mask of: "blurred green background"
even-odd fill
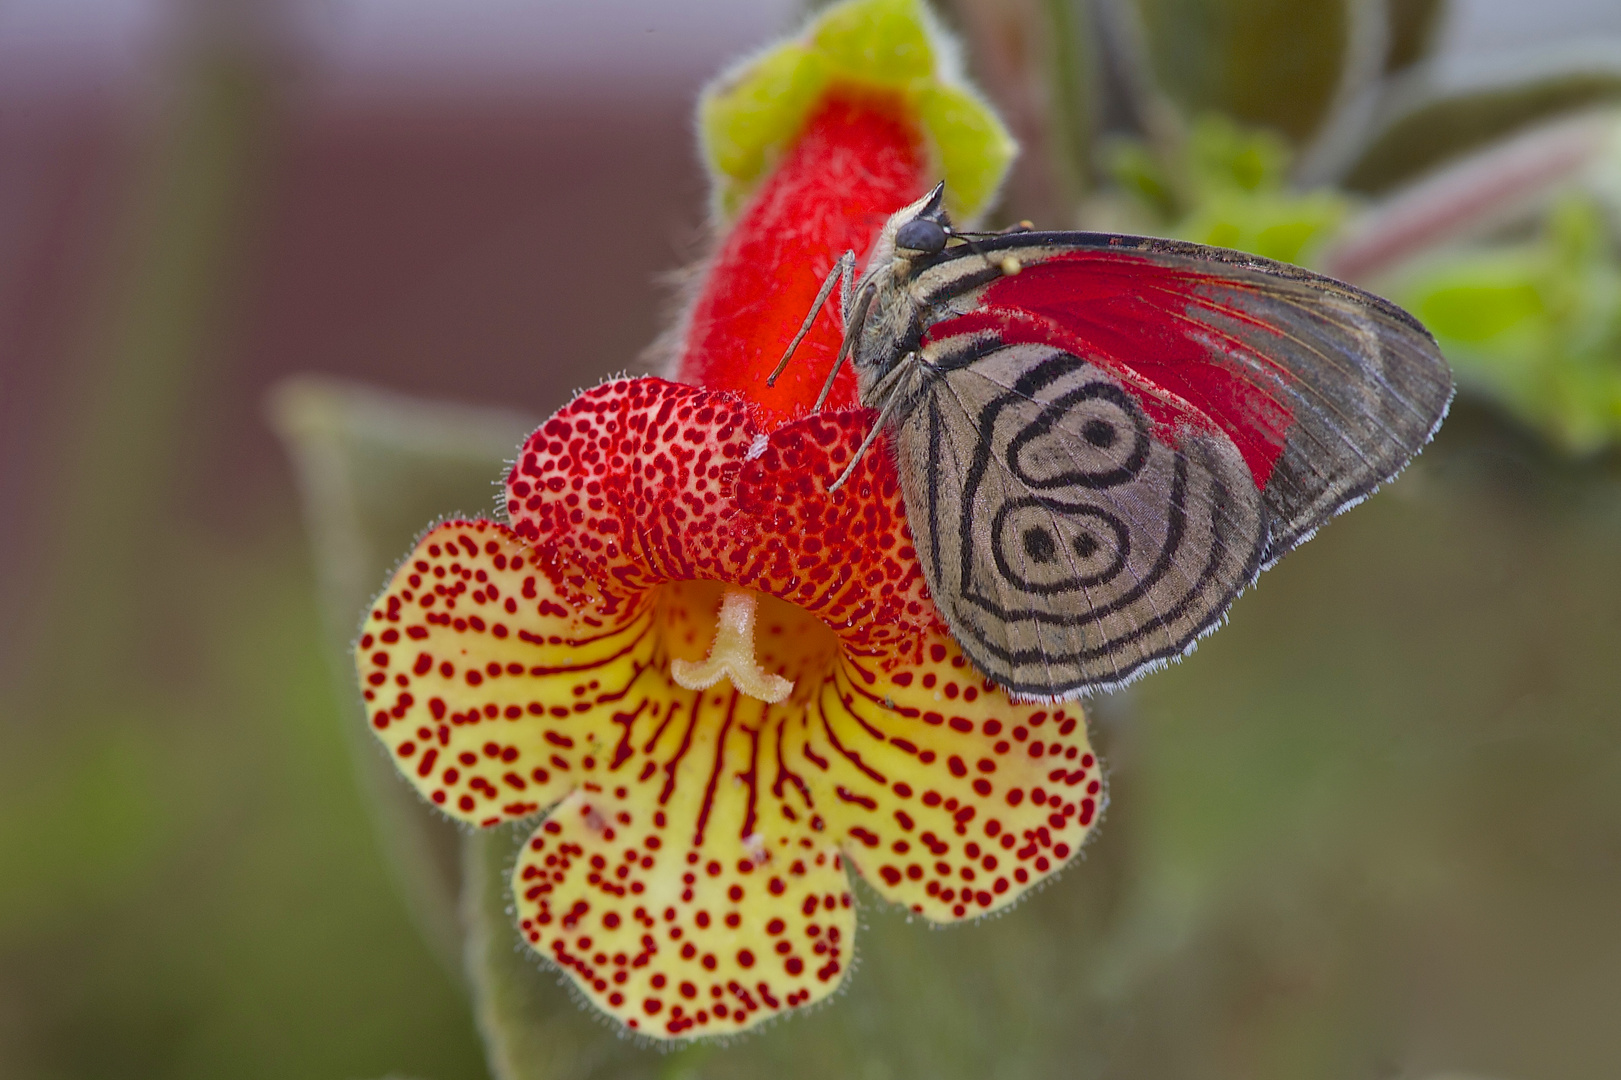
[[[1621,530],[1621,294],[1604,125],[1576,132],[1569,167],[1511,144],[1596,103],[1621,101],[1621,10],[1607,0],[1339,3],[1275,0],[961,0],[942,11],[968,38],[970,66],[1026,145],[1003,216],[1195,236],[1361,274],[1438,323],[1467,390],[1436,443],[1402,479],[1272,571],[1192,659],[1092,709],[1114,800],[1099,839],[1062,878],[1001,919],[938,933],[869,904],[850,990],[828,1007],[735,1045],[657,1054],[614,1037],[517,950],[493,887],[510,836],[465,841],[421,812],[359,732],[341,652],[357,610],[416,530],[437,514],[490,512],[501,461],[528,424],[610,370],[636,369],[669,299],[657,276],[702,253],[705,188],[691,143],[690,104],[707,73],[793,24],[795,3],[453,3],[448,0],[0,0],[0,567],[0,1077],[850,1077],[1613,1078],[1621,1069]],[[1367,238],[1405,237],[1527,156],[1544,170],[1468,221],[1372,263]],[[1462,163],[1434,196],[1409,187],[1435,166]]]

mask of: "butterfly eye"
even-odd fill
[[[944,249],[947,237],[946,229],[939,222],[918,218],[903,224],[896,233],[895,242],[897,248],[928,254],[936,254]]]

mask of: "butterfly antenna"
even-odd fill
[[[954,230],[950,235],[960,241],[983,260],[988,268],[998,268],[1005,274],[1011,275],[1019,272],[1021,268],[1019,260],[1010,256],[998,262],[993,262],[987,253],[974,242],[975,237],[994,238],[1012,233],[1030,231],[1034,226],[1027,220],[1022,220],[1015,225],[999,232],[958,232]]]
[[[800,328],[790,343],[781,359],[766,380],[766,385],[771,388],[786,368],[792,356],[801,342],[808,333],[840,278],[847,280],[853,273],[855,261],[854,251],[848,251],[837,260],[825,279]]]
[[[961,238],[995,238],[1018,233],[1032,231],[1035,225],[1030,220],[1026,219],[1001,230],[990,231],[980,230],[953,230],[951,235]]]
[[[961,240],[963,244],[982,259],[988,268],[995,266],[989,257],[974,241],[970,236],[962,233],[953,232],[952,235]]]

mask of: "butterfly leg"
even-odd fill
[[[917,358],[915,353],[908,353],[874,390],[874,400],[884,400],[879,414],[847,466],[827,489],[830,493],[837,490],[846,482],[879,434],[891,413],[905,395],[896,392],[896,385],[901,378],[911,373],[911,366],[908,362]]]
[[[855,262],[855,252],[851,250],[845,252],[837,261],[825,279],[800,328],[788,346],[783,356],[766,381],[768,387],[772,386],[785,369],[798,346],[811,328],[817,316],[831,294],[836,283],[841,283],[841,310],[848,310],[848,302],[854,274]]]
[[[820,411],[831,393],[835,379],[846,358],[851,355],[855,341],[857,340],[876,293],[876,285],[870,285],[864,290],[855,310],[846,317],[845,333],[833,366],[815,403],[813,411]]]

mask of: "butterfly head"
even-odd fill
[[[889,241],[895,259],[909,261],[916,258],[936,255],[943,251],[953,233],[951,222],[943,207],[944,182],[941,182],[921,199],[893,215],[885,227],[883,239]]]
[[[948,236],[947,229],[937,221],[924,218],[916,218],[902,225],[897,231],[895,242],[897,252],[903,252],[929,255],[937,254],[944,249]]]

